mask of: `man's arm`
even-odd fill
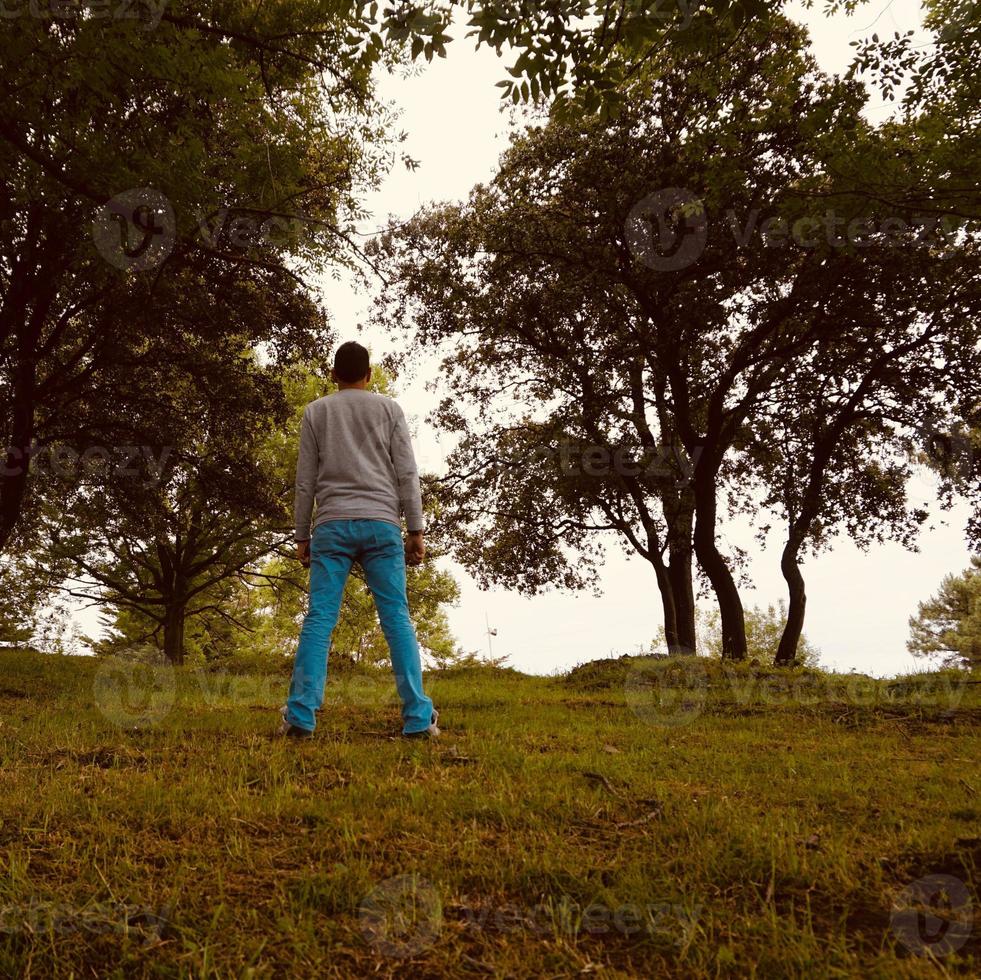
[[[406,546],[406,558],[409,565],[418,565],[425,556],[424,534],[425,524],[422,505],[419,476],[407,423],[401,407],[396,404],[396,421],[391,443],[391,455],[398,483],[400,501],[407,525],[408,539]]]
[[[297,462],[295,488],[295,539],[297,543],[297,556],[304,565],[309,565],[309,546],[316,481],[319,465],[319,451],[315,433],[309,417],[309,407],[304,413],[300,433],[300,442]]]

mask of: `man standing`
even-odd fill
[[[280,735],[302,738],[312,736],[324,694],[330,638],[337,622],[345,584],[353,563],[359,562],[375,603],[390,653],[403,715],[403,734],[410,737],[438,737],[437,712],[423,691],[420,654],[406,596],[406,564],[419,565],[425,556],[424,523],[418,474],[404,413],[392,399],[366,390],[371,377],[368,350],[354,341],[339,346],[331,375],[339,390],[307,405],[302,422],[296,479],[295,510],[297,556],[310,571],[309,605],[301,633]],[[408,536],[403,547],[400,514],[405,514]]]

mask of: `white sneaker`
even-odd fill
[[[434,708],[432,715],[431,722],[428,728],[417,732],[407,733],[403,733],[404,737],[409,738],[438,738],[441,733],[438,724],[438,710]]]
[[[290,724],[287,719],[287,707],[285,704],[281,710],[282,723],[277,732],[278,736],[283,737],[304,739],[313,737],[313,733]]]

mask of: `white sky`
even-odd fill
[[[947,524],[922,534],[919,553],[912,554],[893,544],[863,554],[847,540],[804,566],[809,598],[805,635],[820,648],[825,666],[882,676],[925,666],[907,653],[908,619],[920,601],[934,592],[945,574],[966,567],[970,560],[962,531],[967,515],[963,509],[952,512]],[[603,595],[551,593],[529,599],[499,588],[483,593],[459,566],[446,562],[462,585],[461,602],[450,613],[451,625],[464,649],[488,651],[487,622],[499,633],[492,641],[494,655],[507,654],[513,667],[542,674],[604,656],[633,652],[653,639],[662,620],[652,567],[640,558],[630,558],[613,548],[602,578]],[[509,131],[508,115],[502,113],[495,83],[504,76],[504,64],[489,50],[474,51],[458,30],[447,60],[437,60],[414,78],[384,77],[380,91],[403,109],[402,127],[410,134],[405,150],[422,164],[414,173],[398,168],[368,203],[376,221],[365,223],[365,232],[381,226],[388,213],[405,219],[428,200],[465,199],[472,185],[490,178]],[[815,53],[825,72],[844,72],[851,59],[850,40],[921,28],[921,7],[913,0],[872,0],[852,16],[828,17],[795,3],[791,14],[810,25]],[[779,539],[775,534],[764,553],[755,545],[749,525],[727,526],[723,540],[750,549],[753,588],[742,591],[746,606],[769,604],[786,595],[779,569]],[[355,293],[348,285],[328,282],[322,296],[343,339],[361,338],[378,354],[385,350],[385,336],[368,323],[369,295]],[[432,402],[424,370],[411,380],[403,378],[399,400],[417,428],[417,452],[422,470],[442,472],[443,452],[424,420]],[[892,106],[873,93],[867,115],[874,120],[885,118]],[[915,493],[930,498],[930,486],[923,484]]]

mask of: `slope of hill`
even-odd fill
[[[0,976],[412,976],[932,977],[977,975],[981,938],[977,871],[981,858],[981,700],[976,680],[946,672],[888,682],[808,671],[776,672],[698,662],[620,660],[552,679],[472,667],[429,675],[427,685],[441,711],[444,739],[422,744],[397,739],[398,707],[386,673],[332,677],[317,739],[301,744],[273,739],[285,682],[283,676],[231,676],[9,652],[0,656]]]

